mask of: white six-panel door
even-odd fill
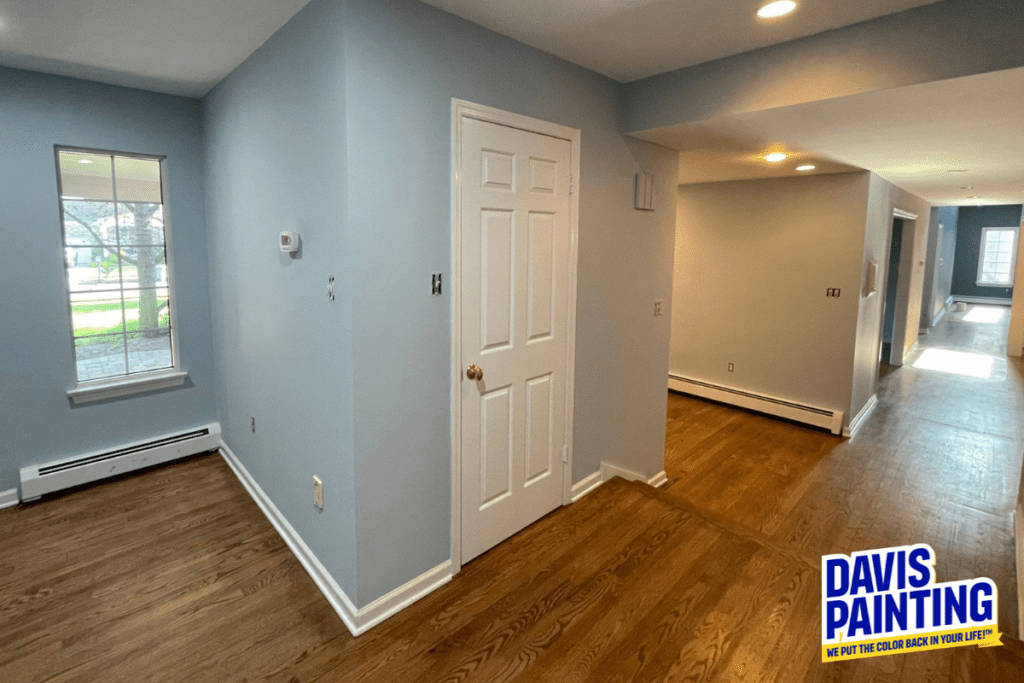
[[[562,450],[566,443],[566,349],[570,235],[570,141],[468,118],[462,123],[461,170],[461,346],[462,562],[467,562],[562,504],[563,476]],[[468,377],[470,365],[479,368],[482,378]]]

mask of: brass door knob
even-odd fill
[[[471,364],[466,372],[467,378],[474,380],[481,380],[483,377],[483,369],[475,364]]]

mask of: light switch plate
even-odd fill
[[[313,478],[313,501],[317,508],[322,510],[324,507],[324,500],[323,485],[322,481],[319,477],[314,475]]]

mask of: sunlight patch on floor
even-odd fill
[[[995,358],[990,355],[933,348],[927,348],[913,365],[915,369],[929,370],[962,375],[986,379],[992,377]]]
[[[997,323],[1001,321],[1005,315],[1007,309],[1000,307],[988,307],[976,306],[962,318],[966,322],[989,323]]]

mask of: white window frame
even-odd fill
[[[1019,226],[1009,226],[1005,227],[986,227],[982,229],[979,247],[978,267],[976,281],[976,285],[987,287],[1010,288],[1014,287],[1014,281],[1017,251],[1019,236]],[[988,234],[993,231],[1012,231],[1014,235],[1011,251],[1010,270],[1010,283],[996,283],[983,281],[982,276],[984,268],[985,258],[985,249]]]
[[[61,249],[61,263],[65,260],[66,231],[63,213],[62,183],[60,165],[60,152],[73,152],[154,160],[159,161],[162,196],[162,209],[167,285],[170,314],[171,367],[155,370],[93,380],[78,381],[77,358],[71,300],[71,286],[66,267],[64,279],[64,293],[68,308],[68,319],[70,324],[72,361],[75,368],[75,384],[66,394],[76,404],[105,400],[181,386],[187,378],[187,373],[181,369],[178,336],[179,318],[177,308],[177,298],[174,287],[174,269],[172,252],[166,156],[157,154],[144,154],[62,145],[54,145],[54,157],[57,176],[58,204],[60,211]]]

